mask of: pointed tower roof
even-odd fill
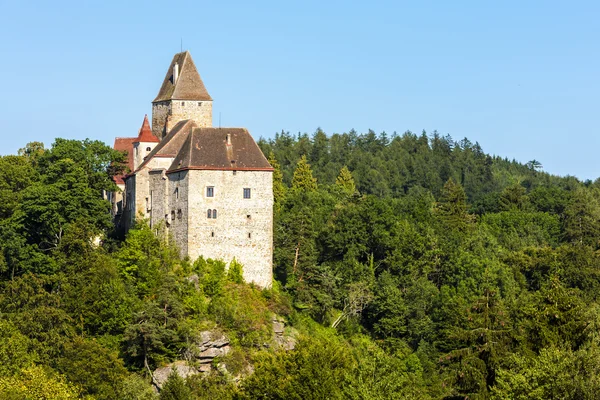
[[[140,129],[138,136],[133,143],[146,142],[156,143],[160,142],[160,139],[153,135],[149,123],[147,114],[146,114],[141,128]]]
[[[213,101],[206,89],[189,52],[186,51],[176,54],[173,58],[160,90],[153,102],[173,100],[184,100]],[[174,81],[174,65],[178,63],[179,74],[177,80]]]

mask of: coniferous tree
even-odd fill
[[[160,392],[160,400],[188,400],[192,398],[192,394],[190,390],[181,376],[174,370],[169,376],[163,387]]]
[[[285,196],[285,186],[283,182],[283,176],[281,171],[281,167],[275,156],[275,155],[272,151],[269,155],[268,161],[273,168],[273,191],[274,203],[277,210],[279,210],[282,202]]]
[[[335,183],[346,195],[351,195],[356,192],[356,188],[354,180],[351,173],[345,165],[340,171]]]
[[[302,156],[298,162],[293,176],[292,183],[292,187],[293,189],[307,192],[311,192],[317,190],[317,181],[314,177],[310,165],[307,161],[306,156]]]

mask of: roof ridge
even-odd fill
[[[187,51],[175,54],[167,71],[161,87],[157,96],[152,103],[157,102],[173,100],[184,100],[213,101],[206,89],[189,51]],[[174,64],[178,64],[178,77],[176,81],[174,79]]]
[[[161,142],[152,132],[148,119],[148,115],[145,114],[144,120],[140,129],[137,137],[135,143],[145,142],[156,143]]]

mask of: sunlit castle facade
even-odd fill
[[[146,116],[136,138],[116,138],[114,148],[127,152],[130,173],[114,178],[122,192],[111,194],[115,219],[121,228],[128,230],[136,219],[147,219],[153,228],[165,230],[175,241],[183,256],[187,255],[193,260],[200,256],[229,262],[235,259],[242,264],[245,280],[263,287],[270,287],[272,282],[273,224],[273,200],[272,181],[273,169],[246,128],[212,128],[212,100],[203,83],[189,52],[175,54],[157,96],[152,103],[152,127]]]

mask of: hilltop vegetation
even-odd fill
[[[600,388],[600,305],[600,183],[548,175],[535,160],[525,165],[485,154],[478,144],[437,135],[336,134],[329,137],[319,130],[313,136],[281,134],[258,143],[275,168],[275,282],[271,290],[260,290],[241,281],[240,267],[228,269],[220,261],[179,259],[177,249],[142,222],[124,238],[115,237],[101,191],[116,189],[110,178],[118,170],[124,157],[98,141],[57,140],[49,150],[33,142],[16,155],[0,159],[0,398],[177,399],[200,398],[243,399],[420,399],[459,398],[500,399],[595,398]],[[231,339],[232,351],[215,362],[225,366],[184,380],[172,375],[158,396],[151,387],[150,370],[186,356],[201,330],[223,331]],[[298,337],[294,351],[273,346],[272,316],[282,317]]]

